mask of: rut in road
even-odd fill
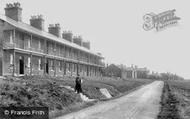
[[[161,97],[163,86],[164,83],[161,81],[154,81],[153,83],[146,85],[135,91],[129,94],[124,96],[117,99],[112,100],[102,103],[96,105],[82,110],[78,112],[72,113],[55,119],[156,119],[157,116],[159,112]]]

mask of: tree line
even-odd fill
[[[147,74],[142,77],[146,79],[161,80],[184,80],[184,78],[176,74],[168,72],[158,73],[153,73],[155,72],[150,73],[150,72],[148,73],[147,71]],[[103,76],[110,77],[116,77],[123,78],[122,75],[123,70],[126,70],[124,69],[119,66],[115,64],[111,64],[109,65],[108,65],[104,68],[102,72]]]

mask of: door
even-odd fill
[[[19,74],[24,74],[24,57],[22,56],[20,56],[19,61],[19,68],[20,66],[19,70]]]
[[[0,76],[2,76],[3,68],[2,61],[2,57],[0,57]]]
[[[46,66],[46,73],[49,74],[49,63],[47,59]]]

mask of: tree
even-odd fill
[[[117,66],[115,64],[111,64],[106,67],[105,68],[103,72],[105,72],[103,74],[105,75],[103,76],[116,77],[121,77],[121,69]]]

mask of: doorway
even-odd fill
[[[4,75],[3,74],[3,66],[2,61],[2,57],[0,57],[0,76]]]
[[[46,73],[49,74],[49,63],[47,59],[46,64]]]
[[[19,61],[19,74],[24,74],[24,57],[22,56],[20,56]]]

